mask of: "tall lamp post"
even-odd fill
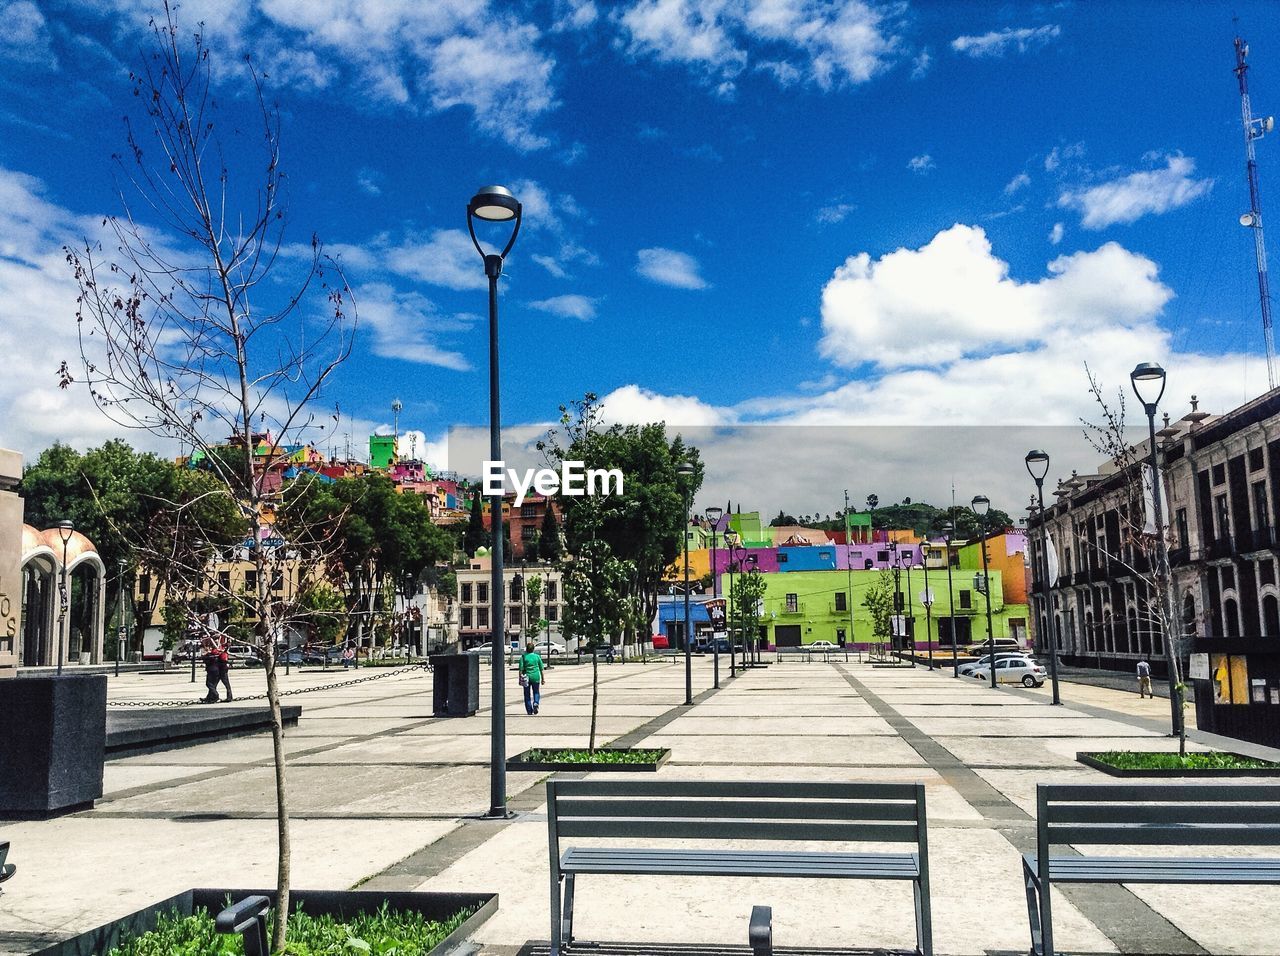
[[[1149,424],[1149,465],[1151,473],[1150,489],[1155,527],[1156,550],[1155,583],[1158,591],[1165,634],[1164,646],[1170,694],[1172,736],[1181,736],[1183,717],[1180,665],[1175,645],[1177,637],[1169,591],[1171,577],[1164,522],[1155,420],[1158,404],[1166,386],[1166,374],[1161,365],[1154,363],[1141,363],[1131,372],[1131,380],[1135,393],[1143,405]]]
[[[689,518],[691,510],[691,481],[696,469],[687,460],[676,467],[676,473],[684,485],[683,553],[684,557],[684,622],[683,637],[685,660],[685,706],[693,705],[692,690],[692,666],[691,625],[689,593],[690,588],[689,575]]]
[[[739,546],[739,539],[736,533],[732,533],[732,537],[726,533],[728,568],[730,583],[726,606],[726,622],[730,651],[731,677],[736,677],[737,659],[733,642],[733,623],[735,567],[740,572],[740,563],[742,556],[746,553],[746,549]]]
[[[522,206],[506,187],[495,185],[481,188],[467,205],[468,229],[474,245],[483,260],[489,297],[490,461],[502,460],[499,388],[498,284],[505,259],[516,241],[522,220]],[[505,643],[504,566],[502,508],[503,496],[501,492],[490,497],[491,531],[491,593],[492,597],[491,642],[492,663],[491,748],[491,805],[488,816],[502,818],[507,816],[505,785]],[[491,223],[512,223],[510,235],[500,254],[486,253],[476,236],[475,223],[476,219]]]
[[[922,571],[924,576],[924,589],[922,597],[922,602],[926,610],[926,640],[928,647],[928,667],[931,672],[934,668],[934,651],[932,635],[931,611],[933,604],[933,597],[928,584],[928,570],[927,565],[929,540],[926,532],[921,548]]]
[[[900,586],[901,562],[897,542],[890,542],[889,546],[891,554],[893,583],[894,587],[893,604],[893,625],[891,629],[890,642],[892,650],[898,651],[899,627],[905,628],[902,612],[903,604]]]
[[[65,648],[64,643],[66,636],[70,603],[70,583],[67,568],[67,558],[69,542],[74,534],[74,525],[72,521],[64,519],[58,522],[56,526],[63,545],[63,552],[61,570],[59,626],[58,641],[58,658],[56,668],[57,675],[61,677],[65,655]]]
[[[991,685],[993,689],[998,689],[996,666],[995,643],[992,618],[992,600],[990,584],[986,532],[986,517],[990,507],[990,501],[986,496],[978,495],[971,500],[971,508],[978,517],[980,524],[980,539],[983,564],[982,586],[980,589],[986,600],[987,640],[990,663]]]
[[[723,515],[723,509],[713,506],[706,509],[705,514],[711,528],[711,548],[712,552],[711,571],[713,587],[713,599],[719,598],[718,583],[718,578],[716,574],[716,558],[717,552],[716,543],[717,525]],[[718,648],[718,638],[713,628],[712,638],[713,648],[713,684],[716,689],[720,688]],[[730,648],[732,653],[732,644]]]
[[[904,648],[908,640],[910,641],[910,654],[911,668],[916,666],[915,636],[914,627],[914,604],[911,589],[911,576],[912,556],[909,548],[904,555],[906,571],[906,591],[905,600],[907,611],[904,629]]]
[[[1024,460],[1029,474],[1033,479],[1037,489],[1039,514],[1041,529],[1041,555],[1043,575],[1042,600],[1045,618],[1044,634],[1049,646],[1050,673],[1052,688],[1052,705],[1061,705],[1058,671],[1058,637],[1056,619],[1052,610],[1051,584],[1049,577],[1049,540],[1043,493],[1043,484],[1049,468],[1050,456],[1043,450],[1035,449],[1027,453]]]
[[[126,632],[124,621],[124,578],[126,563],[122,557],[118,562],[118,584],[117,619],[115,675],[118,678],[120,671],[120,660],[122,655]]]
[[[948,609],[950,617],[950,632],[952,651],[953,677],[958,679],[958,638],[956,625],[957,619],[956,614],[952,576],[951,545],[954,532],[954,524],[948,520],[943,526],[943,530],[946,536],[946,558],[948,589]]]
[[[754,633],[749,639],[746,624],[747,618],[744,607],[740,615],[740,627],[742,631],[743,651],[743,662],[741,666],[744,670],[750,666],[752,661],[749,657],[749,650],[753,649],[755,641]],[[756,555],[748,553],[748,549],[743,547],[739,568],[740,572],[743,576],[743,589],[746,590],[746,576],[755,573],[758,566],[758,559]],[[753,609],[751,618],[753,631],[755,626],[755,612]],[[750,567],[750,572],[746,569]]]

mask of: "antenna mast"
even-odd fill
[[[1256,118],[1252,115],[1247,78],[1249,46],[1239,37],[1234,40],[1236,66],[1234,71],[1238,78],[1241,100],[1241,114],[1246,147],[1246,167],[1250,198],[1250,211],[1240,217],[1241,225],[1253,229],[1259,294],[1265,344],[1269,390],[1276,387],[1274,364],[1275,354],[1266,252],[1260,203],[1254,140],[1259,139],[1274,128],[1274,117]]]

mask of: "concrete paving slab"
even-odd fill
[[[844,737],[774,737],[669,735],[664,733],[650,738],[643,743],[647,746],[672,748],[672,762],[689,763],[723,763],[759,766],[801,764],[838,764],[916,766],[924,763],[911,747],[895,736],[861,736],[855,739]]]
[[[742,735],[788,737],[836,736],[895,735],[888,723],[878,716],[841,716],[825,718],[779,717],[741,717],[730,720],[723,718],[709,717],[692,712],[670,723],[662,733],[669,735]]]
[[[1153,732],[1137,728],[1118,721],[1081,717],[1065,717],[1050,721],[1018,717],[1010,718],[993,716],[981,718],[909,718],[912,724],[925,733],[943,739],[954,736],[1039,737],[1049,735],[1078,737],[1095,736],[1146,738],[1156,736]]]

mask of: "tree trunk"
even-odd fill
[[[598,696],[598,655],[593,647],[592,652],[592,688],[591,711],[589,741],[589,753],[594,754],[595,750]]]
[[[285,771],[284,731],[281,712],[280,696],[275,667],[275,647],[270,645],[267,651],[267,692],[271,721],[277,810],[278,854],[277,890],[278,896],[277,913],[272,942],[272,952],[279,953],[284,952],[290,900],[291,858],[290,834]]]

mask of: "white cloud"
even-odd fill
[[[1064,237],[1064,223],[1058,222],[1053,225],[1048,237],[1049,242],[1053,245],[1058,245]]]
[[[817,222],[824,225],[837,224],[845,220],[851,212],[855,210],[856,206],[850,203],[839,203],[826,206],[819,209],[815,216]]]
[[[436,229],[424,238],[409,238],[393,246],[374,245],[386,268],[399,275],[456,290],[481,289],[487,286],[481,260],[467,232],[456,229]]]
[[[1061,29],[1056,25],[1046,25],[1033,28],[1006,28],[977,36],[958,36],[951,43],[951,47],[955,52],[976,58],[993,57],[1001,57],[1011,49],[1024,53],[1045,45],[1060,35]]]
[[[368,283],[355,290],[361,326],[373,336],[372,351],[378,356],[447,368],[457,371],[469,371],[472,366],[461,353],[442,348],[435,342],[438,335],[467,330],[475,320],[475,316],[443,316],[431,301],[417,293],[401,293],[384,283]]]
[[[1084,142],[1077,143],[1059,147],[1053,147],[1044,160],[1044,169],[1048,172],[1056,172],[1063,163],[1083,157],[1085,150]]]
[[[429,3],[389,2],[385,0],[334,0],[325,4],[307,0],[254,0],[230,5],[216,0],[186,0],[179,13],[179,25],[185,29],[203,21],[207,40],[233,63],[247,54],[271,66],[271,81],[302,90],[346,93],[358,104],[391,105],[425,113],[461,107],[471,112],[475,127],[523,151],[548,146],[548,138],[535,130],[540,119],[559,105],[553,84],[554,57],[542,47],[542,31],[502,5],[484,0],[433,0]],[[152,9],[133,0],[79,0],[94,13],[112,5],[134,31],[145,31]],[[589,11],[579,5],[573,17],[585,17]]]
[[[357,173],[357,186],[371,196],[381,196],[382,189],[381,184],[384,176],[378,171],[364,166]]]
[[[0,62],[7,61],[56,69],[59,63],[51,47],[51,38],[46,19],[37,6],[27,0],[13,0],[6,2],[0,1],[0,23],[4,23],[4,29],[0,33]]]
[[[541,266],[554,277],[559,278],[564,278],[568,275],[566,271],[555,258],[547,255],[539,254],[535,254],[531,256],[532,261]]]
[[[1002,190],[1006,196],[1011,196],[1031,183],[1030,176],[1025,172],[1021,172],[1011,179]]]
[[[1063,191],[1056,204],[1061,208],[1077,209],[1081,214],[1083,227],[1090,229],[1102,229],[1117,223],[1131,223],[1148,214],[1161,214],[1187,204],[1209,192],[1215,182],[1212,178],[1194,179],[1195,162],[1192,158],[1179,155],[1169,155],[1164,168],[1137,172],[1094,186],[1073,191]]]
[[[932,57],[930,51],[926,48],[921,51],[912,61],[911,79],[916,80],[922,79],[927,75],[932,63]]]
[[[708,286],[699,273],[699,265],[696,259],[686,253],[658,247],[638,250],[636,271],[642,276],[657,283],[683,289],[702,289]]]
[[[840,365],[852,368],[871,362],[887,368],[939,365],[996,351],[1034,346],[1063,329],[1074,335],[1109,326],[1128,328],[1151,322],[1173,294],[1158,280],[1156,264],[1111,242],[1096,250],[1060,257],[1047,264],[1048,275],[1032,283],[1011,279],[1008,264],[994,255],[982,228],[959,224],[939,233],[921,249],[899,249],[873,261],[866,252],[852,256],[838,268],[823,290],[821,354]]]
[[[803,81],[825,90],[865,82],[886,68],[899,43],[882,9],[860,0],[832,4],[818,0],[744,0],[727,4],[724,0],[637,0],[615,17],[627,39],[630,54],[651,56],[660,61],[689,65],[703,74],[722,96],[733,95],[732,79],[754,60],[757,68],[773,74],[783,86]]]
[[[560,31],[569,30],[582,30],[594,25],[599,15],[598,7],[592,0],[557,0],[556,7],[556,19],[553,29]]]
[[[608,423],[625,424],[641,424],[658,421],[667,421],[684,425],[721,425],[733,420],[729,410],[708,404],[695,397],[676,395],[663,395],[636,385],[625,385],[601,397],[602,416]]]
[[[907,168],[913,172],[923,175],[936,168],[936,164],[931,156],[928,153],[912,157],[907,164]]]
[[[596,317],[598,299],[578,294],[566,294],[528,303],[529,307],[537,310],[564,317],[577,319],[581,321],[588,321]]]

